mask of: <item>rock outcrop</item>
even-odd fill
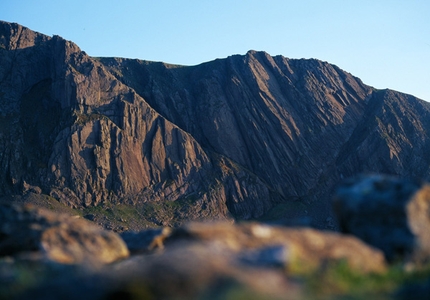
[[[18,297],[37,299],[109,299],[113,298],[162,299],[215,299],[224,298],[231,293],[244,296],[255,295],[264,299],[302,299],[305,295],[305,284],[297,280],[343,266],[357,276],[381,276],[386,272],[387,266],[382,252],[366,245],[355,237],[307,228],[287,228],[254,222],[237,224],[223,222],[201,223],[189,223],[176,229],[166,228],[152,229],[134,233],[129,232],[121,234],[128,246],[115,233],[100,229],[84,220],[34,207],[1,205],[0,211],[0,295],[10,299]],[[127,246],[133,254],[129,258]]]
[[[304,287],[291,279],[298,274],[311,274],[345,262],[349,268],[358,274],[382,274],[387,268],[382,252],[366,245],[356,238],[329,232],[324,232],[311,229],[290,229],[265,225],[260,223],[235,224],[224,223],[190,223],[175,230],[167,237],[160,235],[154,235],[154,231],[142,232],[141,236],[153,236],[153,241],[160,237],[165,238],[164,250],[155,256],[136,256],[115,266],[118,273],[129,282],[145,282],[147,286],[145,290],[156,291],[158,297],[177,297],[206,299],[222,294],[229,285],[245,288],[248,292],[264,299],[304,299]],[[146,243],[141,245],[146,252],[150,243]],[[123,285],[119,290],[125,290]]]
[[[23,206],[11,205],[0,205],[0,256],[15,255],[39,255],[52,261],[64,264],[99,263],[110,263],[128,257],[129,251],[124,242],[116,233],[104,230],[87,221],[64,214],[57,214],[44,209],[37,208],[30,205]]]
[[[234,253],[241,261],[252,264],[271,266],[280,266],[286,269],[303,268],[307,271],[318,269],[327,263],[343,261],[347,263],[350,268],[362,273],[383,272],[386,266],[384,258],[381,252],[368,246],[355,237],[342,235],[331,232],[325,232],[307,228],[289,228],[265,225],[260,223],[249,223],[234,225],[227,223],[189,223],[172,233],[170,240],[178,241],[187,240],[203,244],[210,248],[216,248],[222,253]]]
[[[80,209],[106,204],[126,204],[137,208],[143,218],[144,207],[159,203],[175,203],[177,208],[159,215],[154,223],[175,226],[189,220],[214,219],[296,219],[310,218],[313,226],[330,227],[330,197],[336,184],[343,178],[363,172],[378,172],[430,179],[429,133],[430,123],[430,105],[414,97],[389,90],[377,90],[362,83],[359,79],[331,64],[313,59],[296,60],[254,51],[190,67],[119,58],[91,58],[76,45],[57,36],[49,37],[16,24],[0,22],[0,196],[27,193],[46,194],[69,206]]]
[[[337,191],[334,201],[334,209],[339,220],[341,230],[346,233],[353,234],[369,244],[382,250],[390,261],[400,260],[405,262],[410,261],[414,263],[424,264],[430,261],[430,185],[388,176],[375,175],[373,176],[363,176],[347,180]]]

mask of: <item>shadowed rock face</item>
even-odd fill
[[[430,123],[429,105],[413,97],[392,91],[377,91],[335,66],[316,60],[292,60],[281,56],[271,57],[267,53],[251,51],[244,56],[237,55],[192,67],[117,58],[92,59],[74,44],[57,36],[48,37],[16,24],[0,22],[0,191],[2,195],[23,193],[29,189],[47,194],[70,206],[79,208],[108,202],[141,205],[149,202],[182,200],[187,204],[178,213],[190,219],[213,218],[224,219],[230,216],[240,219],[258,218],[266,214],[269,218],[279,205],[299,201],[304,207],[298,214],[310,214],[318,225],[323,225],[329,212],[326,200],[341,177],[372,171],[429,178],[428,130]],[[291,217],[287,208],[281,217]]]

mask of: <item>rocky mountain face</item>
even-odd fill
[[[125,204],[140,208],[155,203],[170,203],[172,214],[159,216],[158,223],[174,225],[182,220],[207,219],[293,218],[309,215],[315,225],[324,226],[330,211],[327,201],[341,179],[363,172],[378,172],[430,179],[430,154],[424,150],[429,147],[430,104],[411,96],[389,90],[376,90],[335,66],[318,60],[295,60],[254,51],[190,67],[119,58],[92,58],[74,44],[57,36],[49,37],[15,24],[0,21],[0,195],[33,193],[46,194],[71,207],[82,208],[107,204]]]

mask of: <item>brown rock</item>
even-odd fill
[[[214,247],[219,247],[235,253],[239,258],[252,263],[267,265],[282,265],[287,269],[299,268],[304,271],[315,270],[330,262],[346,261],[350,267],[356,271],[367,273],[372,272],[381,272],[385,270],[385,260],[381,252],[368,246],[355,237],[343,235],[306,228],[289,228],[270,226],[259,223],[246,223],[235,225],[227,223],[190,223],[174,232],[171,239],[196,241]]]
[[[59,214],[29,205],[19,206],[0,205],[0,255],[18,255],[30,252],[39,252],[49,259],[61,263],[68,264],[91,263],[110,263],[128,257],[129,253],[125,244],[121,238],[116,234],[102,229],[85,220],[63,214]]]
[[[271,269],[264,266],[257,268],[241,263],[231,250],[203,243],[184,241],[167,245],[164,251],[154,256],[136,256],[115,265],[115,277],[120,278],[126,282],[119,290],[124,291],[134,286],[141,287],[143,283],[147,289],[156,295],[156,298],[177,299],[211,299],[216,295],[222,295],[231,289],[249,295],[264,299],[283,299],[286,294],[288,299],[299,299],[302,292],[300,284],[288,279],[282,269]]]
[[[257,223],[230,224],[225,222],[203,223],[192,222],[174,230],[164,243],[164,250],[155,254],[134,256],[115,265],[115,278],[121,278],[128,284],[118,288],[122,291],[145,284],[141,291],[150,291],[162,298],[174,297],[204,299],[209,296],[221,295],[234,286],[237,291],[241,291],[266,299],[304,299],[303,286],[290,278],[298,275],[324,269],[332,264],[347,262],[353,272],[362,273],[379,273],[385,271],[385,261],[382,252],[371,248],[352,236],[345,236],[331,232],[324,232],[311,229],[297,229],[278,227]],[[137,246],[133,239],[141,236],[143,249],[147,249],[148,245],[160,235],[161,231],[150,230],[137,234],[129,235],[131,244]]]
[[[423,262],[430,263],[430,190],[430,185],[426,184],[419,189],[411,198],[408,202],[406,207],[408,226],[415,238],[415,242],[413,252],[413,259],[418,262],[425,263]]]
[[[367,243],[382,250],[387,258],[391,261],[395,261],[399,259],[407,261],[411,259],[416,262],[430,261],[430,203],[430,186],[409,180],[401,179],[396,177],[380,175],[362,176],[347,180],[337,191],[333,205],[343,232],[355,235]]]

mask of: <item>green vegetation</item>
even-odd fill
[[[122,204],[114,205],[106,204],[108,205],[100,204],[102,205],[88,207],[79,212],[80,215],[109,229],[112,229],[116,231],[133,230],[140,230],[151,227],[156,227],[153,223],[149,222],[144,216],[138,207],[135,207],[131,205]]]
[[[179,226],[184,220],[180,212],[184,209],[188,209],[194,206],[197,197],[192,195],[175,201],[161,202],[149,202],[141,204],[116,204],[104,203],[97,206],[92,206],[79,210],[75,210],[77,214],[89,219],[109,229],[120,231],[130,230],[134,231],[161,226]]]
[[[301,277],[305,284],[309,295],[309,299],[391,299],[392,295],[399,291],[400,288],[413,284],[418,284],[423,283],[430,278],[430,267],[423,269],[409,272],[399,265],[391,266],[388,271],[382,274],[362,274],[352,271],[345,262],[339,263],[330,263],[321,270],[311,274]]]

